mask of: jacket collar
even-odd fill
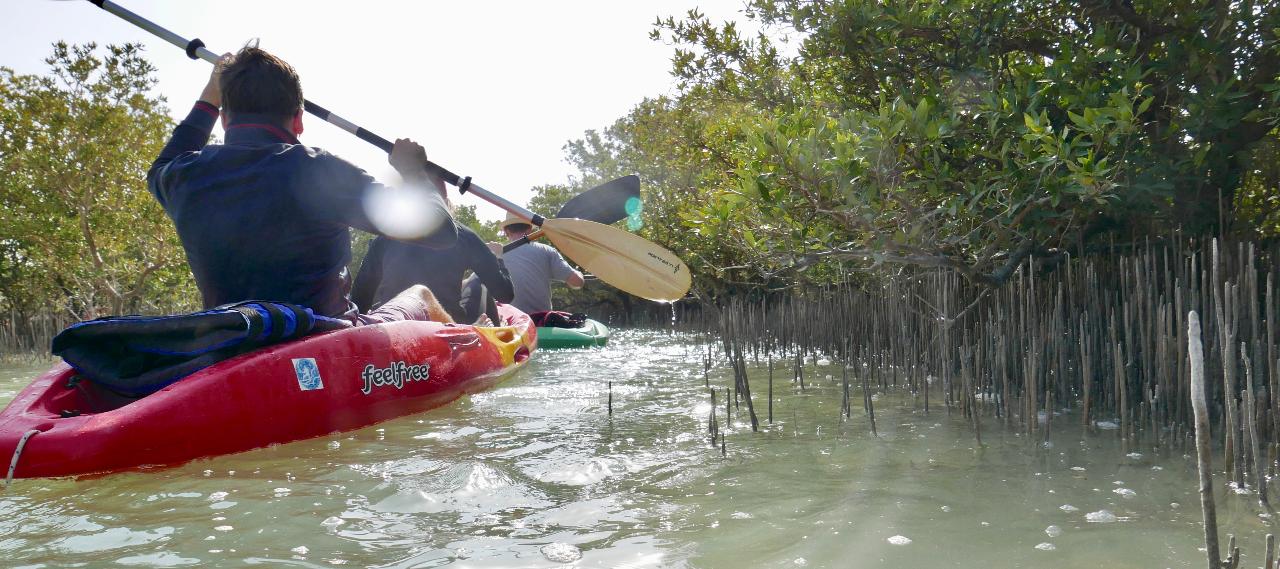
[[[276,124],[272,117],[258,114],[246,113],[237,113],[229,122],[225,130],[226,138],[226,143],[246,145],[287,143],[285,144],[300,144],[297,138]]]

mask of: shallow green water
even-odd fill
[[[1046,449],[986,424],[982,450],[964,421],[939,408],[925,417],[901,395],[883,394],[877,400],[878,437],[871,437],[865,416],[838,421],[839,388],[822,378],[838,368],[809,370],[818,383],[802,393],[780,379],[775,383],[775,422],[754,435],[736,412],[727,437],[727,457],[707,445],[706,420],[709,409],[697,339],[655,332],[623,331],[605,349],[545,351],[504,385],[441,409],[362,430],[159,470],[79,480],[19,480],[0,499],[0,565],[11,567],[125,566],[292,567],[1204,567],[1193,461],[1183,454],[1121,454],[1112,430],[1083,435],[1074,417],[1058,417],[1053,445]],[[1246,567],[1261,566],[1263,525],[1243,496],[1218,499],[1223,529],[1241,534]],[[11,399],[44,365],[0,364],[0,401]],[[764,422],[766,374],[752,370],[758,413]],[[712,383],[727,384],[727,370],[713,371]],[[606,412],[612,380],[613,416]]]

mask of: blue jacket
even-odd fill
[[[206,145],[219,110],[200,101],[180,124],[148,172],[148,188],[173,220],[206,308],[247,300],[272,300],[305,306],[322,315],[353,319],[357,310],[349,296],[351,280],[346,267],[351,258],[349,227],[381,234],[367,216],[363,204],[366,195],[383,187],[361,169],[325,151],[301,145],[294,136],[257,115],[236,115],[226,130],[226,143]],[[410,242],[433,248],[451,247],[457,239],[457,231],[445,204],[435,192],[429,192],[428,217],[439,221],[430,233]]]

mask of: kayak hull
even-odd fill
[[[590,319],[580,328],[563,328],[537,327],[538,341],[538,347],[545,349],[574,348],[601,346],[606,346],[610,336],[610,330],[600,322]]]
[[[488,389],[525,363],[538,343],[530,318],[512,306],[499,306],[504,326],[484,328],[416,320],[349,328],[270,347],[222,361],[143,398],[130,401],[79,378],[66,363],[57,364],[17,395],[0,415],[0,461],[12,460],[20,440],[32,430],[15,464],[14,478],[69,476],[178,464],[199,458],[232,453],[354,429],[444,405],[464,395]]]

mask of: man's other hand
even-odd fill
[[[224,53],[215,64],[208,81],[199,99],[210,104],[215,107],[221,108],[221,101],[220,76],[226,64],[232,57],[232,53]]]
[[[428,161],[425,149],[419,144],[409,139],[397,139],[389,156],[389,162],[405,179],[422,180],[426,175],[425,169]]]

